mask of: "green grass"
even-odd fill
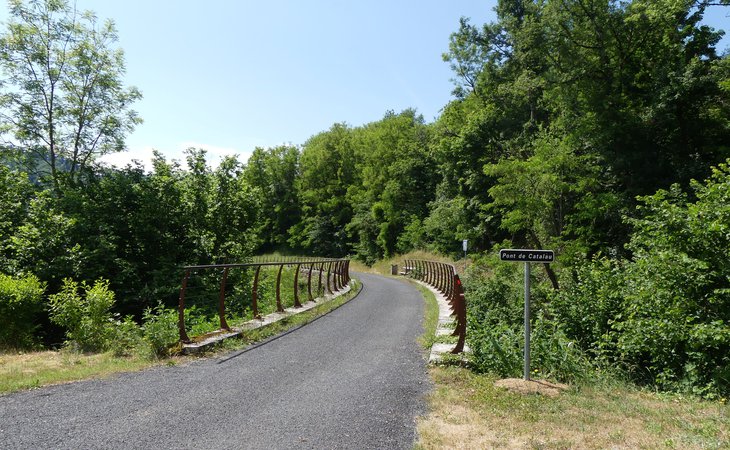
[[[618,381],[606,380],[588,385],[576,386],[556,397],[519,394],[495,386],[496,376],[477,374],[465,368],[450,366],[440,366],[429,369],[435,387],[430,396],[431,413],[419,420],[419,448],[539,448],[550,449],[573,448],[718,449],[730,449],[730,407],[723,401],[712,402],[672,395],[662,395],[640,389]]]
[[[436,341],[436,337],[435,335],[438,324],[439,316],[439,308],[436,298],[432,292],[426,288],[416,283],[412,283],[421,293],[425,301],[424,325],[423,323],[424,333],[419,338],[418,343],[425,349],[429,350]]]
[[[111,352],[91,355],[76,353],[66,350],[60,351],[49,351],[0,355],[0,394],[55,384],[81,380],[91,378],[104,378],[115,373],[137,371],[160,363],[145,357],[116,357]]]

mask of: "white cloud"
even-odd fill
[[[103,156],[98,159],[98,162],[100,162],[107,166],[114,166],[120,168],[122,168],[136,160],[141,162],[147,171],[152,170],[152,165],[153,147],[142,147],[140,148],[131,148],[123,152],[111,153]]]
[[[216,167],[225,156],[238,156],[238,160],[241,162],[246,163],[251,155],[253,150],[242,151],[231,147],[224,147],[195,142],[186,141],[179,144],[177,151],[180,157],[174,158],[184,162],[184,150],[191,148],[202,149],[207,151],[207,161],[211,166]]]
[[[184,151],[189,148],[205,149],[207,153],[206,158],[208,163],[211,167],[216,168],[224,157],[237,155],[240,162],[246,163],[252,153],[252,150],[242,151],[235,148],[218,146],[195,142],[188,141],[177,144],[174,150],[159,150],[168,161],[177,160],[185,168],[185,155]],[[114,166],[118,168],[122,168],[136,160],[141,162],[146,171],[152,171],[153,146],[144,146],[142,147],[132,147],[122,152],[107,154],[97,160],[107,166]]]

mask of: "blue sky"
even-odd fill
[[[495,0],[379,0],[357,1],[327,0],[76,0],[78,10],[94,10],[100,19],[113,18],[119,31],[119,45],[125,52],[127,65],[126,84],[138,87],[145,97],[134,106],[144,121],[127,139],[128,152],[105,158],[110,162],[122,165],[134,157],[147,162],[153,148],[161,151],[170,158],[182,159],[182,150],[191,146],[209,149],[210,162],[215,164],[223,154],[238,154],[244,163],[255,146],[268,147],[283,143],[302,144],[310,137],[340,121],[356,126],[380,119],[387,110],[416,109],[431,123],[451,98],[452,73],[440,55],[447,50],[449,35],[457,29],[460,16],[470,17],[475,24],[493,21]],[[716,28],[730,28],[730,8],[715,8],[705,21]],[[0,21],[7,21],[7,8],[1,8]],[[730,39],[724,38],[719,49],[730,46]]]
[[[381,119],[386,111],[414,107],[430,122],[450,99],[452,73],[440,56],[448,47],[449,34],[457,29],[460,16],[471,16],[476,24],[493,20],[492,2],[465,0],[374,0],[351,2],[335,0],[302,1],[288,0],[247,1],[141,0],[107,1],[77,0],[78,9],[93,9],[99,17],[113,18],[119,30],[119,44],[126,53],[128,83],[141,89],[145,98],[135,106],[145,122],[126,140],[131,153],[107,159],[118,162],[132,157],[146,158],[154,147],[171,157],[180,158],[182,149],[192,146],[209,149],[212,164],[223,154],[238,153],[244,162],[256,146],[269,147],[283,143],[302,144],[311,136],[341,121],[355,126]]]

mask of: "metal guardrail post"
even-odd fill
[[[317,290],[318,297],[321,290],[324,295],[324,291],[322,291],[322,277],[324,270],[324,264],[323,262],[320,266],[319,273],[319,278]]]
[[[184,303],[188,280],[190,275],[190,270],[186,270],[183,277],[179,298],[178,325],[180,340],[184,343],[189,343],[190,341],[185,328],[184,307],[185,303]]]
[[[332,287],[331,289],[330,279],[332,266],[332,262],[329,262],[327,271],[326,280],[326,287],[327,291],[331,294],[333,294]]]
[[[456,354],[462,352],[465,344],[466,328],[466,302],[462,284],[458,275],[454,275],[457,297],[457,325],[454,334],[458,336],[458,341],[451,353]]]
[[[439,265],[439,288],[440,292],[444,295],[447,293],[445,280],[446,278],[446,268],[447,264],[441,263]]]
[[[449,292],[454,292],[454,289],[456,289],[456,287],[454,284],[454,275],[456,275],[456,270],[453,265],[449,265],[449,274],[447,278],[449,283]]]
[[[309,267],[308,275],[307,280],[307,285],[308,299],[310,302],[314,301],[314,298],[312,294],[311,285],[311,280],[314,263],[311,263]]]
[[[340,262],[336,260],[333,264],[333,283],[334,291],[336,292],[340,290],[339,280]]]
[[[295,269],[294,282],[294,307],[299,308],[303,307],[302,306],[300,302],[299,295],[299,290],[298,281],[301,264],[297,264]]]
[[[228,274],[229,268],[225,267],[223,271],[221,283],[220,287],[219,300],[219,310],[220,328],[226,330],[230,330],[230,328],[226,321],[225,314],[225,291]]]
[[[339,275],[338,273],[339,283],[340,289],[344,288],[345,284],[345,274],[344,276],[345,270],[345,266],[344,261],[340,261],[339,266]]]
[[[254,318],[261,320],[261,316],[258,311],[258,306],[257,302],[258,294],[258,284],[260,271],[262,266],[258,265],[256,269],[253,283],[252,292],[252,306],[253,314]]]
[[[281,302],[280,289],[281,276],[284,265],[285,264],[280,264],[278,273],[277,277],[276,288],[276,298],[277,312],[284,312],[284,309]]]

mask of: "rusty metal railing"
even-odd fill
[[[350,283],[349,269],[350,259],[330,259],[322,258],[300,259],[288,257],[283,257],[278,261],[265,261],[231,264],[197,265],[183,267],[184,273],[180,289],[178,309],[178,324],[180,340],[184,343],[191,343],[186,331],[185,320],[185,301],[189,281],[193,275],[216,270],[220,270],[220,289],[218,295],[218,313],[221,330],[230,330],[226,316],[226,288],[230,270],[255,270],[251,290],[251,308],[254,318],[261,319],[258,302],[259,298],[259,282],[262,267],[278,267],[276,282],[276,312],[284,312],[281,293],[283,267],[295,267],[293,279],[293,303],[295,308],[302,307],[299,291],[299,278],[301,272],[306,272],[307,282],[307,299],[314,302],[316,296],[312,294],[313,272],[317,272],[317,285],[316,292],[328,293],[332,294],[342,289]]]
[[[463,287],[455,266],[446,263],[424,260],[405,260],[403,269],[404,273],[431,286],[445,296],[450,306],[452,313],[456,320],[456,326],[452,336],[458,336],[458,342],[451,353],[455,354],[463,352],[466,335],[466,302]]]

